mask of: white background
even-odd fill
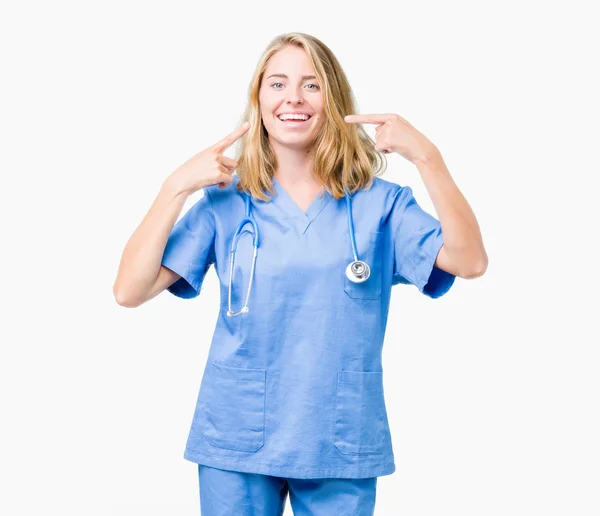
[[[338,57],[352,85],[360,113],[399,113],[435,143],[480,223],[490,262],[486,275],[473,281],[460,279],[445,297],[431,301],[411,286],[395,286],[384,350],[385,389],[397,467],[395,474],[378,479],[376,516],[600,515],[599,365],[597,240],[598,118],[598,29],[591,2],[535,2],[274,2],[226,3],[105,0],[101,2],[29,2],[2,6],[0,28],[2,48],[1,121],[3,317],[1,342],[0,513],[9,515],[195,515],[199,513],[197,467],[182,457],[218,308],[217,277],[211,268],[200,297],[184,301],[165,292],[137,309],[120,307],[111,291],[123,248],[149,208],[165,178],[182,162],[237,128],[245,106],[248,83],[263,49],[274,36],[289,31],[308,32],[325,42]],[[411,186],[419,203],[431,213],[436,213],[416,168],[398,154],[388,156],[386,179]],[[189,198],[182,214],[201,196],[200,192]]]

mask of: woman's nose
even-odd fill
[[[301,91],[294,91],[290,93],[288,97],[288,103],[293,103],[295,104],[304,102],[303,101],[303,97]]]

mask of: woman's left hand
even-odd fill
[[[348,123],[362,123],[377,124],[375,142],[376,140],[375,150],[385,153],[396,152],[411,162],[416,164],[417,161],[426,162],[431,156],[437,150],[433,143],[407,121],[398,115],[393,113],[389,114],[378,114],[348,115],[343,119]]]

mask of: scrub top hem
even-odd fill
[[[361,468],[360,466],[353,466],[345,468],[313,469],[302,467],[279,466],[267,463],[261,463],[251,462],[246,459],[237,461],[233,459],[229,459],[222,461],[215,458],[192,453],[186,449],[183,456],[186,460],[195,463],[226,470],[247,473],[254,473],[286,478],[308,479],[313,478],[352,478],[350,479],[369,478],[389,475],[395,472],[395,462],[390,462],[374,467]]]

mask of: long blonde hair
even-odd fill
[[[246,121],[251,123],[250,129],[239,141],[239,151],[236,156],[238,181],[237,186],[238,191],[244,191],[261,200],[268,201],[265,191],[275,194],[272,179],[277,168],[276,157],[268,141],[268,134],[262,122],[259,101],[259,93],[263,77],[268,61],[274,54],[288,45],[294,45],[303,49],[307,53],[322,91],[325,119],[322,127],[314,142],[315,150],[313,172],[336,200],[345,196],[344,187],[351,192],[370,187],[374,176],[382,175],[387,165],[385,157],[375,150],[375,144],[360,124],[350,124],[343,121],[346,115],[356,113],[352,90],[340,63],[328,47],[318,39],[305,33],[295,32],[280,35],[270,42],[259,61],[248,89],[248,103],[240,124]]]

